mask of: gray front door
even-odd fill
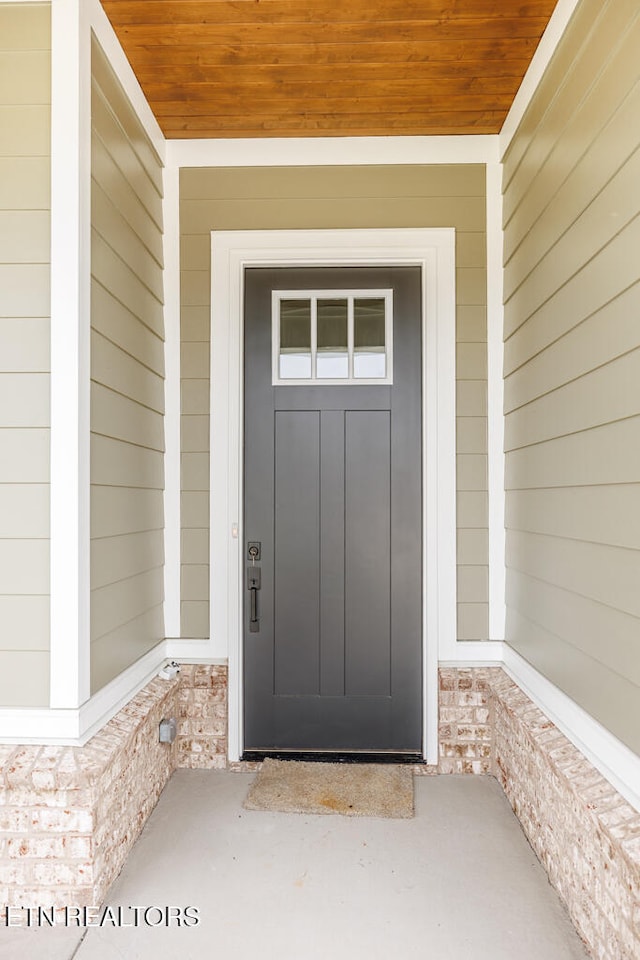
[[[244,574],[244,755],[300,753],[420,755],[422,746],[421,393],[421,270],[417,267],[297,268],[248,268],[245,273],[244,344]],[[393,383],[371,383],[366,362],[380,363],[380,356],[354,357],[369,328],[381,328],[374,315],[382,300],[366,300],[367,291],[391,290],[393,355],[386,358]],[[304,379],[329,368],[320,365],[343,355],[322,351],[322,344],[348,339],[338,332],[345,307],[339,291],[359,291],[362,298],[350,300],[349,360],[339,374],[346,381]],[[280,342],[272,334],[273,291],[286,291],[283,314]],[[295,383],[279,382],[276,350],[295,365]],[[315,297],[310,336],[308,291],[328,291]],[[363,311],[362,334],[358,332],[357,310]],[[362,382],[352,379],[360,364]]]

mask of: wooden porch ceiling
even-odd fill
[[[160,125],[167,138],[491,134],[500,129],[557,0],[256,0],[101,0]]]

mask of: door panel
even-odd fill
[[[319,469],[320,463],[320,414],[316,411],[276,411],[275,416],[275,528],[274,552],[275,574],[274,627],[275,654],[274,689],[276,695],[319,695],[319,566],[320,536],[319,523],[320,501]]]
[[[390,654],[391,650],[390,585],[391,510],[390,497],[390,411],[348,411],[345,416],[345,546],[345,690],[346,696],[390,696]]]
[[[421,281],[419,267],[317,268],[249,269],[245,275],[245,321],[244,528],[247,541],[261,541],[261,588],[258,595],[259,633],[249,629],[250,596],[245,590],[244,671],[245,753],[290,751],[419,753],[421,746],[422,715],[421,564]],[[393,385],[272,385],[271,290],[393,288],[394,314]]]

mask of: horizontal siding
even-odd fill
[[[542,347],[534,338],[536,331],[527,324],[508,341],[512,348],[507,358],[505,392],[507,412],[514,409],[565,384],[569,384],[596,369],[637,348],[635,313],[640,305],[640,283],[636,282],[587,318]],[[518,339],[518,360],[512,343]]]
[[[0,53],[16,51],[20,52],[43,51],[50,54],[51,48],[50,21],[49,3],[35,4],[26,3],[21,5],[17,2],[12,4],[3,3],[0,7]]]
[[[164,523],[162,492],[137,488],[114,487],[93,485],[91,502],[91,520],[92,540],[107,537],[163,529]]]
[[[92,186],[92,223],[99,226],[100,239],[126,264],[135,264],[135,274],[137,279],[158,301],[162,302],[163,293],[162,286],[162,273],[157,268],[163,266],[153,255],[112,201],[111,196],[94,180]]]
[[[91,688],[94,693],[164,638],[163,605],[164,371],[162,241],[162,168],[133,110],[95,41],[92,48],[92,152],[91,427]]]
[[[102,485],[111,486],[138,487],[149,490],[156,489],[163,490],[164,484],[163,453],[145,447],[123,441],[118,438],[106,437],[94,432],[91,447],[91,469],[93,477],[100,478]]]
[[[163,252],[161,238],[156,224],[124,173],[119,168],[103,142],[94,134],[92,138],[92,167],[94,180],[101,184],[114,205],[146,247],[161,265],[163,261]]]
[[[5,262],[30,264],[37,263],[48,264],[50,257],[50,215],[48,211],[38,210],[0,210],[0,261]]]
[[[563,204],[548,204],[526,234],[522,237],[518,236],[509,260],[509,284],[504,291],[508,297],[527,276],[530,260],[530,251],[542,247],[549,250],[561,239],[591,201],[615,177],[625,158],[630,157],[636,148],[635,125],[640,108],[640,85],[636,84],[613,115],[603,132],[605,136],[597,138],[582,156],[563,184]],[[619,149],[612,152],[609,148],[609,141],[614,141]]]
[[[45,651],[0,650],[0,703],[6,707],[35,708],[47,705],[49,701],[49,649]]]
[[[154,292],[148,288],[136,272],[134,264],[128,263],[111,247],[102,238],[98,230],[92,229],[92,275],[95,281],[107,290],[140,322],[151,328],[159,336],[163,336],[163,320],[162,303]]]
[[[0,428],[25,428],[48,427],[50,420],[50,377],[48,373],[17,373],[11,372],[0,375]]]
[[[636,683],[621,675],[599,660],[593,659],[576,648],[565,638],[549,633],[534,621],[529,620],[512,607],[508,607],[506,625],[510,643],[525,659],[534,664],[541,673],[549,678],[577,703],[606,728],[618,733],[624,730],[624,741],[635,753],[640,753],[640,704]]]
[[[49,346],[50,326],[48,318],[0,318],[0,374],[11,373],[39,373],[48,372],[50,364],[50,351]]]
[[[0,105],[8,105],[50,103],[51,50],[13,50],[1,49],[0,54]],[[3,32],[0,46],[4,47],[4,34]]]
[[[0,156],[0,210],[31,210],[48,212],[50,208],[50,160],[48,156]]]
[[[458,415],[457,432],[459,572],[458,583],[458,634],[461,639],[488,638],[487,424],[485,170],[482,165],[437,165],[433,166],[208,168],[182,170],[180,185],[181,238],[182,484],[182,635],[204,637],[209,634],[208,578],[209,470],[210,230],[215,229],[438,227],[456,227],[457,347]]]
[[[633,253],[640,242],[640,218],[636,218],[626,227],[606,246],[601,249],[575,273],[567,275],[566,280],[531,316],[531,330],[520,332],[525,323],[519,311],[507,301],[505,307],[505,332],[509,338],[513,334],[513,343],[507,342],[507,369],[524,362],[528,354],[523,344],[533,340],[536,352],[553,342],[578,324],[592,316],[627,289],[637,282],[637,260]]]
[[[92,420],[93,430],[95,434],[120,440],[156,451],[164,451],[164,435],[163,418],[161,414],[138,402],[95,381],[91,386]]]
[[[640,350],[636,350],[593,370],[526,403],[510,412],[505,433],[505,445],[507,450],[528,445],[601,426],[633,416],[637,409],[638,384],[640,380]]]
[[[136,148],[138,144],[133,143],[123,125],[124,117],[122,112],[118,113],[118,104],[110,103],[105,92],[94,77],[92,96],[93,137],[101,139],[113,161],[124,176],[151,218],[158,228],[162,229],[162,193],[161,186],[153,181],[144,165]],[[121,98],[119,106],[123,106]]]
[[[152,569],[154,561],[163,556],[163,530],[145,530],[137,533],[93,539],[91,543],[92,573],[92,585],[95,590],[115,583],[121,579],[127,579]]]
[[[159,414],[164,413],[164,382],[162,373],[151,370],[141,361],[120,348],[98,331],[98,327],[104,329],[109,317],[104,315],[101,319],[96,319],[96,328],[92,329],[91,348],[92,378],[94,382],[122,395]]]
[[[193,564],[204,565],[208,564],[209,558],[209,535],[207,530],[197,529],[187,529],[182,531],[181,538],[181,545],[183,561],[187,564]]]
[[[382,197],[480,197],[484,190],[484,170],[481,166],[444,165],[430,167],[426,178],[424,166],[403,166],[400,179],[398,169],[392,166],[381,166],[372,171],[359,167],[249,167],[239,174],[236,168],[195,168],[185,171],[181,179],[181,202],[192,201],[218,200],[225,197],[249,197],[254,200],[271,200],[275,197],[306,201],[310,198],[329,200],[368,197],[377,200]],[[239,182],[243,189],[239,191]]]
[[[571,25],[571,32],[565,39],[562,50],[558,51],[549,66],[518,130],[518,134],[504,159],[505,183],[511,196],[505,197],[505,210],[509,211],[517,205],[517,197],[527,192],[531,184],[530,170],[542,168],[549,155],[558,150],[558,144],[574,114],[592,93],[594,85],[610,61],[612,51],[617,47],[625,26],[637,11],[634,0],[581,0]],[[581,51],[579,56],[566,56],[569,46],[574,52]],[[609,114],[614,112],[617,104],[610,104]],[[573,148],[573,144],[567,144],[567,149]]]
[[[410,197],[377,197],[372,200],[362,197],[340,198],[340,217],[345,221],[358,222],[362,228],[377,228],[383,223],[387,227],[449,227],[454,223],[462,231],[477,232],[479,224],[484,221],[485,198],[427,197],[423,199]],[[232,219],[237,222],[236,229],[265,229],[330,228],[336,224],[336,207],[325,199],[309,198],[302,205],[299,200],[283,200],[274,198],[259,201],[259,211],[254,199],[225,199],[200,201],[185,201],[182,207],[190,231],[202,233],[209,231],[216,217],[227,223]]]
[[[599,194],[572,224],[558,241],[548,248],[547,252],[508,298],[510,315],[522,316],[523,310],[533,312],[544,303],[551,299],[566,280],[579,274],[588,281],[585,265],[601,251],[605,249],[614,237],[619,237],[627,226],[637,217],[640,210],[640,198],[635,188],[640,176],[640,150],[637,150],[624,164]]]
[[[620,546],[640,551],[640,513],[638,506],[640,495],[640,482],[625,484],[550,488],[546,489],[508,490],[506,506],[506,523],[509,531],[516,530],[534,533],[553,534],[571,539]]]
[[[50,158],[51,125],[51,110],[49,105],[27,106],[23,105],[15,106],[0,105],[0,158],[20,158],[24,156],[30,158]]]
[[[107,61],[95,45],[92,61],[92,78],[95,89],[105,107],[110,111],[120,130],[117,136],[109,138],[109,146],[117,144],[128,159],[122,170],[133,170],[133,157],[140,164],[153,188],[153,204],[159,210],[157,198],[162,196],[163,184],[161,163],[131,103]],[[101,135],[105,124],[96,123],[96,132]],[[162,227],[161,212],[157,224]],[[128,180],[137,185],[130,175]],[[140,195],[142,191],[139,187],[136,192]]]
[[[48,428],[0,429],[0,484],[31,483],[49,483],[50,471],[50,432]]]
[[[549,633],[563,638],[574,647],[637,685],[640,683],[640,670],[638,662],[636,640],[640,626],[638,618],[579,594],[510,569],[508,576],[509,588],[515,600],[515,605],[520,614]]]
[[[163,608],[161,604],[143,612],[135,618],[122,624],[112,632],[95,639],[91,647],[91,679],[92,687],[98,687],[105,676],[117,676],[156,645],[159,641],[153,638],[162,637],[164,631]]]
[[[509,566],[512,570],[579,595],[636,617],[640,617],[640,592],[636,588],[640,581],[640,552],[609,545],[572,540],[556,536],[513,532],[510,537],[507,558]]]
[[[40,652],[49,652],[50,601],[48,595],[0,595],[0,621],[3,626],[3,635],[11,637],[12,652],[23,652],[36,651],[40,647]],[[7,652],[2,650],[0,657]]]
[[[8,261],[0,264],[0,318],[50,317],[50,271],[49,264],[39,263],[26,263],[21,259],[15,263]]]
[[[22,534],[20,537],[6,538],[0,540],[0,579],[3,589],[3,595],[16,594],[26,596],[47,594],[49,589],[49,575],[50,565],[48,540],[44,538],[27,538]]]
[[[163,567],[159,566],[118,580],[102,587],[92,588],[91,607],[91,624],[92,634],[97,641],[103,635],[111,634],[124,624],[130,622],[149,610],[162,604],[163,598]]]
[[[628,419],[542,442],[525,448],[512,451],[507,458],[506,473],[506,487],[510,490],[608,484],[634,483],[640,475],[640,415]]]
[[[0,4],[0,625],[0,706],[47,706],[49,699],[49,542],[50,310],[50,66],[51,52],[49,4]]]
[[[640,752],[640,593],[640,326],[640,196],[636,187],[640,176],[640,66],[637,55],[640,33],[637,3],[584,1],[579,8],[505,158],[505,407],[507,566],[507,642],[632,749]]]
[[[38,538],[49,528],[50,508],[49,486],[45,483],[12,484],[3,482],[0,503],[0,539]]]

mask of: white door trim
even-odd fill
[[[455,232],[453,228],[409,228],[400,229],[213,231],[211,235],[211,311],[210,638],[210,656],[229,658],[229,761],[239,760],[242,750],[242,592],[244,560],[242,518],[242,429],[243,363],[242,322],[244,269],[251,266],[420,265],[423,277],[423,639],[424,679],[423,755],[428,763],[436,764],[438,748],[438,662],[456,648],[456,497],[455,442]]]

